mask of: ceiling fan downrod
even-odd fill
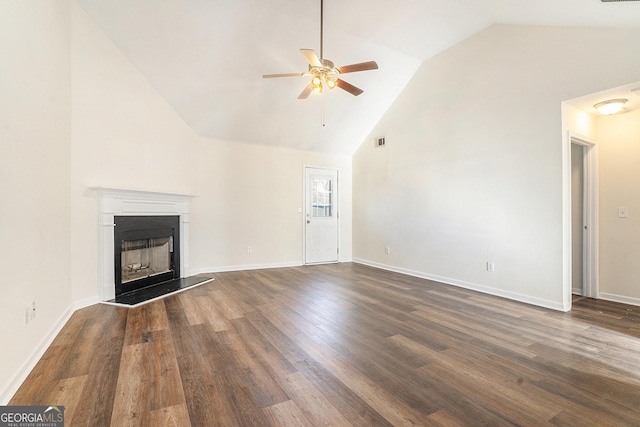
[[[320,0],[321,11],[320,12],[320,58],[321,62],[324,58],[323,53],[323,0]]]

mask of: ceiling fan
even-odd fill
[[[363,90],[339,78],[339,75],[348,73],[378,69],[378,65],[375,61],[371,61],[336,67],[333,62],[323,57],[323,0],[320,0],[320,57],[317,56],[314,50],[310,49],[299,49],[308,62],[308,71],[301,73],[269,74],[263,76],[263,78],[294,77],[311,77],[311,81],[305,88],[297,99],[306,99],[312,93],[322,93],[324,88],[332,89],[337,86],[355,96],[361,95]]]

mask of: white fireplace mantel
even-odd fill
[[[115,216],[166,215],[179,215],[180,231],[180,277],[187,277],[189,273],[189,202],[195,196],[180,194],[96,187],[89,188],[97,194],[99,203],[99,242],[98,246],[99,254],[98,270],[99,274],[99,295],[101,301],[107,301],[115,298],[115,277],[114,238]]]

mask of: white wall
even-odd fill
[[[74,1],[72,8],[71,66],[72,72],[71,201],[71,279],[74,301],[90,301],[98,295],[98,204],[96,195],[88,188],[94,186],[192,194],[196,193],[198,184],[196,161],[197,137],[147,82],[78,5]]]
[[[298,208],[304,208],[303,191],[303,165],[335,167],[339,169],[340,251],[340,261],[351,261],[351,157],[339,156],[288,149],[202,139],[198,150],[199,190],[192,204],[193,209],[191,217],[192,237],[191,265],[198,272],[253,268],[264,266],[280,266],[301,265],[303,261],[303,214],[298,212]],[[252,247],[252,253],[248,253],[247,246]]]
[[[609,116],[602,116],[597,119],[598,132],[600,183],[600,297],[640,305],[640,205],[638,190],[640,183],[640,109],[631,112]],[[629,218],[618,218],[618,207],[628,207]]]
[[[640,62],[637,47],[640,42],[640,32],[623,30],[495,25],[426,62],[370,135],[387,135],[387,146],[379,150],[366,141],[354,156],[354,259],[557,309],[568,309],[563,285],[562,146],[563,142],[561,104],[564,100],[636,80]],[[495,273],[486,272],[486,261],[495,263]],[[385,255],[384,246],[390,247],[392,253]]]
[[[0,4],[0,147],[0,269],[2,276],[0,291],[0,403],[5,405],[15,389],[36,360],[31,358],[60,323],[70,314],[72,299],[68,283],[70,234],[69,209],[70,74],[69,67],[69,2],[61,0],[43,0],[36,2],[17,0],[3,0]],[[36,300],[36,316],[25,326],[25,309]]]
[[[596,117],[565,102],[562,103],[562,114],[563,134],[566,138],[566,131],[570,131],[574,135],[595,141],[598,136],[597,129],[597,121]]]

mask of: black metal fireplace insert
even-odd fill
[[[115,216],[114,238],[115,292],[116,297],[121,295],[169,281],[180,278],[180,216]]]

